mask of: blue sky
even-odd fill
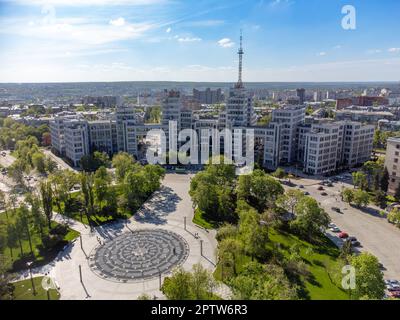
[[[212,1],[208,0],[58,0],[0,0],[0,82],[31,82],[160,80],[183,81],[235,81],[237,77],[237,51],[240,29],[244,37],[244,81],[400,81],[400,0],[257,0],[253,1],[233,0]],[[346,30],[342,28],[342,6],[352,4],[356,10],[356,30]]]

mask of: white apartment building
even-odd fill
[[[245,127],[254,126],[256,123],[256,117],[254,113],[253,100],[248,94],[246,89],[242,86],[236,85],[235,87],[230,89],[228,99],[226,104],[225,119],[225,125],[228,127]]]
[[[385,160],[385,166],[389,173],[389,179],[388,194],[394,195],[399,185],[400,181],[400,138],[391,137],[393,138],[388,138],[387,142],[387,146]]]
[[[88,125],[86,121],[74,119],[65,122],[64,124],[65,154],[67,158],[71,160],[74,166],[78,166],[80,160],[84,155],[88,155],[90,153],[89,144],[89,134]]]
[[[89,133],[89,142],[91,150],[96,150],[108,153],[110,155],[118,151],[117,138],[117,134],[116,121],[112,120],[98,120],[96,121],[88,121]]]
[[[363,125],[358,122],[348,121],[344,121],[343,134],[343,149],[342,151],[343,157],[342,161],[345,168],[350,168],[356,166],[357,164],[361,164],[370,159],[373,147],[373,139],[375,128],[373,125]]]

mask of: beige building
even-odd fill
[[[385,166],[389,173],[389,183],[388,192],[393,195],[395,193],[396,189],[399,184],[400,180],[400,138],[389,138],[387,141],[387,145],[385,161]]]

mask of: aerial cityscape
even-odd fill
[[[295,20],[294,14],[319,1],[245,1],[190,3],[175,1],[41,1],[9,0],[0,3],[1,47],[0,110],[0,300],[151,300],[159,303],[150,315],[188,315],[192,310],[162,306],[166,300],[212,301],[235,300],[229,313],[245,315],[249,310],[237,300],[400,300],[400,47],[400,38],[383,36],[373,45],[362,36],[400,26],[393,12],[400,9],[399,2],[388,0],[377,2],[354,1],[350,6],[337,1],[324,2],[320,19]],[[366,22],[372,15],[388,17],[376,32]],[[306,57],[318,42],[327,49]],[[225,314],[202,306],[202,315]],[[300,27],[305,44],[295,38]],[[295,44],[287,44],[282,38],[290,36]],[[99,10],[84,12],[90,5]],[[107,24],[100,24],[106,11]],[[273,31],[279,34],[265,39]],[[296,54],[288,53],[296,47]]]

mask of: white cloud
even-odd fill
[[[109,22],[111,25],[119,27],[125,25],[125,19],[122,17],[120,17],[114,20],[110,20],[110,22]]]
[[[224,48],[229,48],[233,46],[234,44],[234,43],[231,39],[227,38],[224,38],[222,39],[217,42],[219,46],[223,47]]]
[[[62,19],[55,20],[53,24],[46,21],[30,21],[28,24],[24,19],[10,20],[5,20],[0,23],[0,33],[15,35],[39,39],[76,43],[80,43],[92,45],[99,45],[124,40],[134,39],[143,36],[144,33],[155,26],[150,23],[128,23],[122,18],[111,20],[108,24],[92,23],[83,19],[74,20]]]
[[[317,53],[317,56],[326,56],[327,54],[327,52],[321,52]]]
[[[9,0],[12,2],[23,5],[32,5],[43,6],[47,5],[62,6],[101,6],[110,5],[114,6],[119,5],[133,6],[150,5],[158,3],[163,3],[167,0]]]
[[[378,54],[382,52],[382,50],[380,49],[370,49],[365,52],[368,54]]]
[[[400,53],[400,48],[390,48],[389,47],[388,52],[393,53]]]
[[[202,39],[197,37],[182,37],[178,38],[178,41],[181,42],[197,42],[202,41]]]
[[[342,46],[341,45],[337,45],[332,48],[337,50],[342,48]]]
[[[166,33],[170,33],[172,30],[169,26],[166,30]]]

